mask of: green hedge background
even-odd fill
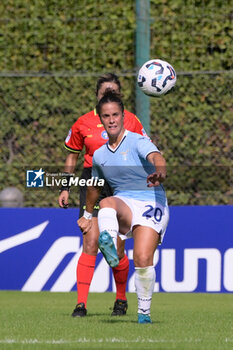
[[[71,0],[31,0],[27,3],[23,0],[2,0],[0,6],[1,31],[0,36],[0,145],[1,152],[0,165],[0,191],[6,187],[15,186],[24,193],[24,206],[57,207],[58,189],[44,190],[26,189],[25,174],[26,169],[42,169],[49,172],[62,171],[67,153],[63,146],[64,141],[69,129],[79,116],[95,107],[95,85],[97,77],[103,73],[112,71],[119,75],[122,82],[125,106],[135,113],[135,84],[137,72],[135,65],[135,30],[136,26],[135,1]],[[167,190],[169,205],[204,205],[233,204],[232,179],[232,86],[232,39],[233,33],[232,20],[233,14],[231,1],[203,0],[151,0],[150,8],[151,44],[151,58],[159,58],[169,61],[174,67],[178,75],[176,89],[170,94],[157,98],[150,98],[151,138],[161,149],[167,161],[168,169]],[[77,189],[71,191],[71,206],[78,205]],[[77,165],[77,175],[82,169],[82,156]]]

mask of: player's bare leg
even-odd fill
[[[93,217],[92,220],[92,226],[90,230],[84,235],[83,236],[83,252],[90,255],[95,255],[96,257],[98,250],[98,239],[99,235],[98,220],[96,217]]]
[[[153,292],[155,283],[155,270],[153,264],[153,259],[154,253],[158,245],[159,241],[159,237],[158,233],[149,227],[141,226],[138,225],[133,228],[134,246],[134,251],[133,255],[135,268],[135,284],[138,300],[138,323],[151,323],[150,312],[152,297]]]

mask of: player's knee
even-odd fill
[[[115,203],[113,197],[107,197],[103,199],[102,199],[99,204],[100,208],[100,209],[105,208],[114,208],[115,210]]]
[[[134,257],[134,265],[137,267],[144,267],[151,266],[153,263],[153,257],[147,255],[147,254],[142,253],[140,254],[135,254]]]
[[[96,238],[92,237],[94,238],[89,238],[89,239],[83,242],[83,252],[87,254],[94,255],[96,255],[98,251],[98,238]]]

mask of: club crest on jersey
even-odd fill
[[[106,131],[105,130],[101,133],[101,137],[106,140],[108,140],[108,136]]]
[[[127,160],[127,155],[129,151],[130,150],[127,150],[123,152],[120,152],[121,156],[122,154],[123,160],[127,161],[125,160]]]

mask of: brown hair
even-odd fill
[[[110,89],[107,89],[105,92],[104,96],[101,98],[96,107],[96,110],[99,116],[100,116],[101,111],[102,107],[104,104],[114,102],[118,104],[123,114],[124,110],[124,105],[121,99],[121,97],[119,93],[114,92]]]
[[[96,89],[96,97],[98,94],[98,92],[101,87],[102,84],[106,82],[112,82],[116,84],[118,87],[120,92],[121,90],[121,85],[119,80],[117,76],[118,75],[116,75],[112,73],[107,73],[103,75],[97,80]]]

